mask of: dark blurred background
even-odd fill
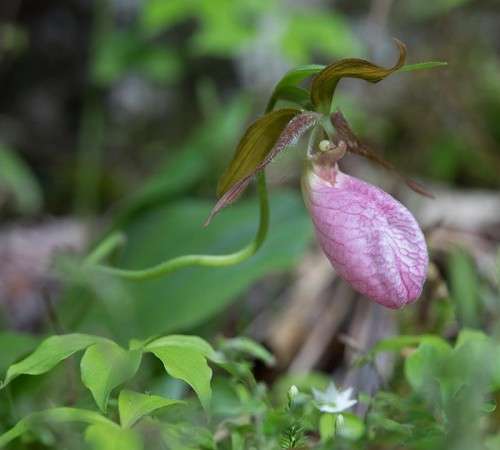
[[[397,329],[454,332],[457,317],[465,323],[484,323],[497,312],[497,249],[500,238],[500,5],[499,0],[373,0],[369,1],[297,0],[2,0],[0,9],[0,302],[3,327],[41,331],[53,328],[99,332],[121,340],[164,332],[196,330],[204,335],[246,333],[265,343],[276,353],[282,367],[294,370],[340,367],[350,348],[364,347]],[[240,266],[214,270],[187,269],[160,280],[135,285],[97,277],[81,283],[61,282],[53,266],[58,253],[81,254],[109,229],[124,229],[129,239],[112,263],[139,269],[177,254],[233,251],[252,239],[258,220],[256,200],[251,192],[238,204],[223,212],[206,230],[201,227],[214,201],[216,183],[246,126],[262,111],[274,85],[289,68],[306,63],[328,63],[343,57],[361,57],[389,66],[397,58],[392,36],[408,45],[408,63],[431,60],[448,61],[448,67],[421,72],[396,74],[376,86],[357,80],[343,80],[335,99],[359,136],[407,175],[417,178],[436,195],[436,200],[423,199],[407,189],[394,176],[356,157],[346,158],[344,169],[386,188],[408,205],[424,227],[433,258],[424,299],[398,318],[357,296],[339,281],[315,245],[310,222],[300,198],[299,181],[304,153],[301,143],[281,157],[269,169],[272,222],[270,237],[259,254]],[[65,260],[64,273],[72,273],[72,262]],[[454,250],[458,243],[466,252]]]

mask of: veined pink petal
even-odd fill
[[[334,165],[334,176],[326,179],[321,178],[310,169],[305,175],[303,182],[305,200],[310,211],[320,245],[337,272],[359,292],[387,307],[396,309],[414,301],[420,296],[426,276],[428,265],[428,255],[426,243],[422,232],[414,217],[403,205],[381,189],[343,173]]]

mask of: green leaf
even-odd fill
[[[160,396],[143,394],[127,390],[121,390],[118,401],[118,406],[120,418],[120,422],[123,428],[130,428],[143,417],[150,414],[159,409],[170,406],[185,403],[178,400],[170,400]]]
[[[215,352],[211,345],[203,339],[197,336],[183,335],[168,335],[170,336],[161,337],[150,342],[145,347],[145,351],[153,351],[155,348],[159,348],[167,346],[184,347],[194,350],[198,352],[207,358],[214,358]]]
[[[186,346],[181,346],[167,345],[163,347],[154,347],[148,350],[161,360],[168,374],[173,377],[184,381],[191,386],[196,393],[205,409],[208,409],[210,403],[211,393],[210,383],[212,375],[212,371],[208,365],[205,356],[199,350]]]
[[[305,80],[307,78],[318,73],[326,67],[323,65],[312,64],[308,65],[302,65],[288,71],[276,85],[267,105],[266,111],[271,111],[274,107],[277,101],[282,98],[288,99],[287,94],[291,88],[296,88],[298,84]]]
[[[18,211],[22,214],[34,214],[40,210],[43,202],[41,189],[38,182],[35,178],[30,169],[20,157],[12,150],[0,143],[0,198],[3,190],[14,199]]]
[[[415,392],[420,393],[429,398],[430,397],[440,398],[439,385],[436,384],[437,380],[433,374],[439,371],[449,360],[452,355],[452,348],[444,341],[440,343],[437,342],[433,343],[425,342],[420,345],[418,349],[407,358],[405,364],[405,376]]]
[[[101,342],[106,342],[107,340],[100,337],[82,334],[66,334],[68,335],[53,336],[46,339],[40,345],[32,354],[19,362],[10,366],[7,372],[6,377],[2,387],[4,387],[18,376],[23,374],[36,375],[46,373],[54,367],[61,361],[67,358],[75,353],[88,347],[93,344]]]
[[[237,147],[233,158],[225,172],[220,178],[217,189],[217,195],[220,197],[240,182],[255,174],[258,168],[264,161],[275,145],[283,131],[292,119],[301,112],[295,109],[280,109],[269,113],[261,117],[251,124],[241,139]]]
[[[195,267],[176,272],[156,280],[150,280],[139,283],[129,282],[124,283],[134,298],[133,324],[137,331],[132,334],[132,324],[119,324],[129,338],[139,338],[192,328],[218,313],[232,302],[256,280],[269,273],[275,273],[293,267],[300,258],[313,236],[311,222],[299,195],[294,192],[273,192],[270,199],[272,213],[268,237],[257,254],[248,260],[236,266],[220,268]],[[125,229],[128,241],[116,264],[128,268],[144,268],[183,254],[223,254],[238,250],[254,238],[258,211],[256,199],[239,202],[219,217],[215,225],[204,229],[201,226],[212,203],[198,200],[186,200],[168,205],[163,205],[145,212]],[[165,238],[175,236],[175,240]]]
[[[434,335],[400,335],[388,338],[379,341],[367,354],[362,356],[357,362],[358,365],[372,361],[378,354],[385,352],[399,352],[404,349],[410,347],[416,347],[422,343],[426,342],[436,346],[445,345],[443,346],[449,345],[441,338]]]
[[[26,334],[11,332],[2,332],[0,335],[0,373],[4,373],[11,364],[22,356],[31,351],[36,347],[38,340],[33,336]]]
[[[455,344],[455,349],[467,344],[472,343],[487,344],[488,346],[491,342],[490,338],[483,332],[479,330],[465,328],[460,331]]]
[[[329,113],[332,99],[337,85],[340,80],[345,77],[362,79],[369,82],[376,83],[382,80],[394,72],[403,67],[406,56],[406,46],[398,40],[395,41],[399,51],[399,56],[398,60],[394,66],[387,69],[362,59],[344,59],[336,62],[328,66],[324,69],[314,78],[311,88],[311,101],[316,110],[325,113]]]
[[[221,209],[235,201],[246,188],[254,175],[265,168],[281,151],[297,142],[300,137],[316,124],[320,117],[317,113],[309,112],[300,113],[293,109],[280,109],[267,114],[249,127],[238,145],[236,152],[228,168],[219,181],[217,194],[219,198],[204,225],[209,225],[211,220]]]
[[[0,448],[4,447],[12,441],[31,429],[32,426],[42,423],[54,424],[63,423],[74,422],[106,425],[109,429],[114,428],[119,429],[118,425],[112,422],[107,418],[96,412],[82,409],[61,407],[33,413],[20,420],[15,426],[0,436]]]
[[[135,430],[119,428],[105,424],[95,424],[88,427],[85,433],[85,440],[89,445],[92,450],[142,450],[144,447],[141,437]]]
[[[397,71],[402,72],[408,72],[420,70],[426,70],[440,67],[444,67],[448,65],[448,63],[447,62],[439,61],[427,61],[429,62],[424,62],[412,64],[406,64]]]
[[[116,387],[133,377],[139,368],[142,353],[141,350],[125,350],[113,342],[103,342],[88,347],[81,361],[81,376],[83,384],[90,390],[97,404],[101,411],[106,412],[109,396],[112,390]]]
[[[222,340],[220,347],[221,351],[228,352],[242,353],[260,360],[269,366],[273,366],[276,361],[273,355],[264,347],[251,339],[244,337],[239,337],[235,338]]]

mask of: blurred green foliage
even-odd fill
[[[0,208],[5,198],[12,201],[12,205],[19,214],[24,215],[33,215],[41,211],[43,203],[43,198],[41,188],[30,168],[26,164],[13,150],[5,146],[0,143]]]
[[[259,218],[256,199],[245,198],[219,216],[210,228],[201,228],[212,206],[216,182],[244,129],[273,87],[248,86],[239,63],[254,53],[270,51],[264,65],[260,59],[250,60],[261,73],[271,72],[271,64],[328,63],[340,57],[380,56],[382,63],[392,56],[377,50],[394,35],[408,42],[412,60],[447,59],[451,65],[440,73],[395,76],[393,85],[381,84],[377,91],[361,84],[343,84],[336,101],[358,132],[402,169],[453,186],[499,188],[500,84],[495,1],[447,0],[395,2],[384,18],[366,2],[336,2],[334,8],[266,0],[150,0],[137,3],[135,14],[125,19],[117,13],[119,2],[94,2],[91,31],[74,20],[76,41],[85,43],[85,51],[70,49],[79,64],[66,64],[64,46],[37,39],[39,30],[64,31],[65,15],[40,4],[42,22],[35,23],[36,11],[23,11],[20,23],[0,23],[0,60],[4,85],[0,126],[0,208],[11,217],[26,219],[71,212],[71,204],[79,204],[92,222],[106,209],[108,230],[124,229],[129,240],[113,257],[112,264],[138,269],[184,253],[221,253],[236,250],[252,238]],[[19,434],[14,449],[91,447],[96,450],[149,448],[238,450],[289,448],[303,444],[309,448],[442,450],[497,450],[500,446],[498,402],[500,355],[497,337],[500,312],[498,286],[480,274],[472,257],[463,250],[453,251],[441,261],[450,291],[429,304],[424,321],[410,308],[399,316],[404,334],[379,342],[360,357],[359,364],[373,365],[382,352],[396,354],[395,371],[377,394],[360,393],[359,403],[369,409],[364,417],[345,412],[343,427],[317,410],[311,398],[311,388],[326,389],[331,376],[322,373],[282,374],[270,385],[255,381],[254,364],[273,366],[274,356],[248,338],[214,339],[213,323],[231,303],[244,298],[250,286],[264,277],[288,271],[302,258],[312,238],[311,225],[296,189],[271,188],[271,234],[259,254],[239,266],[215,269],[191,268],[162,279],[136,284],[81,272],[79,259],[69,254],[56,269],[64,281],[62,300],[54,308],[65,331],[106,335],[119,343],[95,336],[66,335],[49,338],[23,363],[42,338],[9,331],[0,332],[0,373],[13,381],[0,392],[0,434],[0,444]],[[216,342],[215,351],[203,340],[156,335],[199,329]],[[299,390],[296,406],[290,409],[288,391],[293,383]],[[250,320],[242,307],[235,328]],[[49,324],[41,324],[40,333],[48,333]],[[85,430],[69,424],[84,422]]]

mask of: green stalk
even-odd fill
[[[116,231],[111,233],[108,237],[98,244],[95,248],[84,260],[84,265],[90,266],[98,263],[104,259],[110,254],[118,247],[124,244],[126,240],[126,236],[122,232]]]
[[[269,226],[269,206],[265,175],[263,171],[258,174],[258,189],[260,205],[260,218],[259,227],[254,239],[247,245],[238,251],[224,255],[185,255],[170,259],[159,264],[146,269],[136,270],[123,269],[102,265],[97,265],[98,262],[108,255],[114,249],[123,242],[123,235],[112,233],[100,244],[96,248],[86,259],[83,264],[93,266],[92,269],[112,275],[131,280],[140,281],[159,277],[183,268],[192,266],[221,267],[233,265],[240,263],[252,256],[259,250],[266,238]]]

